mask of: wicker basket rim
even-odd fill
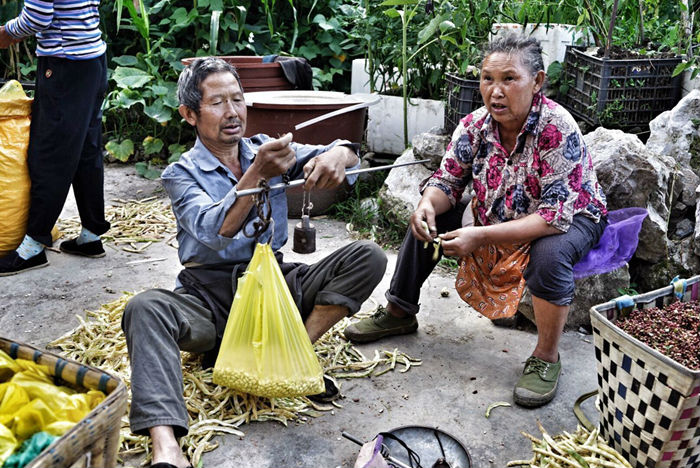
[[[681,364],[658,351],[625,332],[608,319],[602,312],[607,310],[616,308],[616,302],[613,300],[590,307],[590,315],[609,328],[611,332],[622,338],[627,339],[650,354],[678,372],[695,379],[700,380],[700,370],[695,371]],[[666,296],[674,293],[673,285],[662,288],[638,295],[631,296],[635,304],[640,303],[649,303],[661,296]],[[686,285],[691,285],[696,283],[700,283],[700,275],[698,275],[686,280]]]

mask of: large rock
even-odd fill
[[[407,227],[410,216],[414,211],[421,197],[419,190],[420,183],[433,173],[421,164],[391,169],[379,194],[380,205],[383,215],[389,220],[401,226]],[[396,159],[396,164],[416,160],[412,149],[408,149]]]
[[[694,213],[696,205],[696,196],[695,194],[696,188],[700,182],[700,177],[689,167],[680,167],[673,172],[672,182],[673,190],[673,200],[670,220],[673,227],[683,220],[694,219]]]
[[[630,278],[628,266],[626,265],[608,273],[599,275],[594,275],[575,281],[576,292],[566,323],[566,328],[577,329],[582,326],[588,328],[590,324],[590,308],[595,305],[606,302],[621,295],[617,288],[627,289],[630,284]],[[532,297],[527,287],[518,310],[535,324],[534,311],[532,305]]]
[[[695,219],[696,223],[693,238],[694,246],[694,250],[695,254],[700,256],[700,184],[696,189],[696,200]]]
[[[669,155],[683,167],[692,167],[696,174],[700,175],[700,90],[693,90],[682,99],[672,110],[664,112],[650,122],[650,136],[646,145],[648,150],[657,155]]]
[[[645,207],[649,213],[643,224],[636,256],[654,263],[667,256],[667,223],[668,217],[667,196],[671,171],[674,165],[670,158],[653,154],[648,152],[637,136],[624,133],[620,130],[611,130],[600,127],[583,137],[593,158],[598,178],[607,197],[608,207],[611,210],[627,207]]]
[[[699,270],[691,265],[697,265],[697,256],[690,257],[688,253],[692,253],[690,250],[691,241],[689,238],[681,241],[675,242],[670,245],[670,257],[655,263],[641,262],[634,264],[636,288],[641,292],[652,291],[669,285],[671,280],[676,276],[683,278],[688,278],[697,275]],[[685,248],[686,253],[682,253]]]
[[[446,148],[450,141],[450,136],[431,133],[423,133],[416,135],[412,140],[414,158],[418,160],[423,159],[430,159],[430,162],[427,164],[430,169],[435,170],[439,168],[443,157],[446,151]]]

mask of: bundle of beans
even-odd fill
[[[515,460],[507,463],[508,467],[525,465],[534,468],[631,468],[630,464],[616,451],[607,445],[596,428],[590,432],[579,426],[575,433],[571,434],[565,431],[561,434],[553,437],[549,435],[538,420],[538,426],[542,434],[542,440],[524,432],[520,433],[532,441],[533,458],[529,460]]]
[[[105,209],[105,218],[111,222],[111,229],[100,237],[105,242],[110,242],[128,252],[141,253],[153,243],[166,239],[173,240],[176,230],[176,222],[169,203],[153,197],[140,200],[129,200],[115,199],[111,201],[115,204]],[[67,237],[73,237],[78,235],[81,227],[79,218],[75,217],[68,219],[59,219],[57,228]]]
[[[629,315],[615,322],[618,327],[645,344],[677,362],[692,370],[700,370],[700,301],[691,301],[689,302],[676,302],[661,308],[652,308],[632,311]]]
[[[244,433],[238,428],[242,425],[254,421],[274,420],[286,425],[289,421],[302,422],[335,408],[343,408],[337,401],[329,405],[319,405],[305,397],[289,398],[265,398],[239,392],[212,383],[212,369],[202,369],[200,356],[182,352],[182,359],[185,402],[189,413],[189,434],[181,439],[181,443],[194,466],[198,467],[202,454],[218,448],[218,442],[210,442],[215,435],[228,434],[243,437]],[[120,324],[124,308],[132,294],[126,294],[117,300],[101,306],[99,310],[86,312],[86,320],[79,316],[80,326],[48,345],[60,349],[66,356],[92,366],[107,370],[121,378],[130,387],[129,360],[124,336]],[[325,374],[337,378],[352,378],[377,376],[395,369],[404,372],[422,363],[397,350],[375,350],[373,359],[368,359],[356,348],[344,339],[342,331],[350,322],[347,318],[337,324],[313,345]],[[120,458],[146,453],[143,463],[148,463],[149,440],[144,437],[133,435],[129,429],[128,418],[126,414],[122,420]],[[370,310],[356,315],[356,319],[368,316],[374,311]]]

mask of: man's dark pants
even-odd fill
[[[150,427],[161,425],[172,426],[177,437],[187,434],[188,421],[183,391],[180,350],[199,353],[211,351],[217,345],[217,332],[214,314],[200,298],[178,291],[174,292],[162,289],[154,289],[139,294],[130,300],[125,309],[122,322],[131,361],[131,381],[132,399],[130,417],[131,428],[134,433],[147,435]],[[381,280],[386,268],[386,255],[380,247],[369,241],[357,241],[340,249],[308,268],[301,278],[302,302],[301,314],[303,319],[307,317],[315,305],[342,305],[348,308],[348,315],[356,313]]]
[[[37,241],[48,246],[52,245],[51,230],[60,215],[72,183],[82,225],[95,234],[101,235],[111,227],[104,216],[102,135],[101,108],[107,87],[106,60],[104,56],[86,60],[74,60],[50,57],[38,57],[35,95],[32,110],[32,118],[28,151],[28,164],[31,182],[29,219],[26,233]]]

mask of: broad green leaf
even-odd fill
[[[175,22],[177,26],[183,27],[188,25],[191,21],[191,20],[186,9],[181,7],[176,9],[171,15],[171,17]]]
[[[172,144],[168,146],[168,151],[170,155],[168,159],[168,163],[172,163],[178,161],[181,155],[185,152],[186,148],[185,145],[180,144]]]
[[[418,45],[422,44],[431,39],[436,32],[440,24],[441,20],[441,16],[437,16],[432,18],[430,22],[420,31],[418,33]]]
[[[163,103],[166,106],[172,109],[177,109],[180,105],[177,95],[176,91],[172,91],[162,97]]]
[[[381,6],[399,6],[416,5],[418,2],[418,0],[386,0],[379,5]]]
[[[126,139],[120,143],[116,140],[112,140],[108,142],[105,146],[106,151],[112,156],[116,159],[123,162],[127,162],[129,158],[134,152],[134,144],[130,139]]]
[[[343,50],[341,46],[337,43],[335,42],[331,42],[328,46],[335,54],[339,56],[342,54]]]
[[[164,86],[161,84],[156,84],[150,87],[150,88],[154,95],[159,96],[166,95],[169,91],[168,87]]]
[[[684,71],[690,67],[690,64],[686,62],[680,62],[674,69],[672,73],[672,77],[674,77],[680,74]]]
[[[320,50],[316,44],[305,44],[297,49],[297,53],[303,57],[309,60],[316,58],[319,54]]]
[[[165,106],[163,102],[160,98],[154,101],[153,104],[144,107],[144,113],[153,119],[160,123],[168,122],[172,117],[172,113],[171,109]]]
[[[394,9],[387,9],[389,10],[384,10],[384,14],[385,14],[391,18],[401,17],[401,13],[398,10]]]
[[[115,107],[128,109],[133,105],[139,103],[145,106],[145,102],[141,94],[136,91],[126,88],[120,90],[117,95],[115,99],[111,103],[112,107]]]
[[[128,55],[124,55],[120,56],[112,57],[112,61],[119,65],[127,67],[131,66],[135,66],[139,64],[139,60],[136,56]]]
[[[312,21],[312,23],[318,24],[324,31],[331,30],[335,29],[335,26],[328,21],[327,22],[326,18],[320,13],[316,15]]]
[[[214,10],[211,15],[210,26],[210,33],[209,38],[210,52],[213,56],[217,54],[218,41],[220,25],[220,18],[222,11],[220,10]]]
[[[161,170],[153,167],[149,164],[145,162],[141,161],[134,164],[135,169],[138,174],[145,178],[151,180],[155,180],[159,178],[161,174]]]
[[[440,23],[439,29],[440,28],[441,33],[445,33],[447,31],[451,31],[457,29],[455,24],[451,21],[447,20],[445,20]]]
[[[454,45],[457,46],[458,46],[457,42],[452,36],[446,35],[442,35],[441,37],[440,35],[440,40],[449,42]]]
[[[112,77],[120,88],[139,88],[141,87],[153,79],[153,76],[142,70],[136,68],[119,66],[115,70]]]
[[[163,149],[164,145],[163,141],[161,139],[152,137],[153,136],[147,136],[143,141],[142,146],[143,144],[144,152],[147,155],[158,153]]]
[[[160,0],[149,8],[149,14],[155,15],[159,13],[162,9],[164,7],[170,4],[171,0]]]

